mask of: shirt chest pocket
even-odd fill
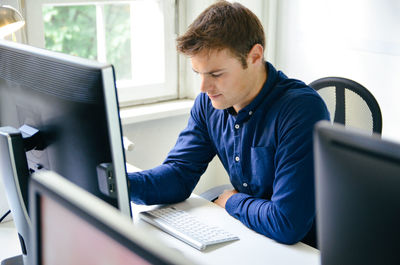
[[[275,160],[274,155],[275,153],[273,147],[251,147],[251,155],[250,159],[252,180],[252,189],[255,193],[260,195],[268,193],[272,188],[272,186],[275,174]]]

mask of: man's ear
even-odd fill
[[[264,51],[263,46],[259,44],[255,44],[251,49],[247,57],[247,62],[248,64],[252,64],[263,63],[263,59],[264,57],[263,55]]]

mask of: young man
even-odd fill
[[[193,69],[201,78],[200,95],[196,98],[187,126],[180,134],[176,144],[162,165],[152,169],[129,175],[131,198],[134,202],[148,204],[173,203],[182,201],[189,197],[199,179],[214,156],[217,154],[229,175],[234,189],[223,193],[215,202],[248,227],[281,243],[292,244],[302,240],[311,229],[315,218],[312,140],[313,126],[317,121],[330,118],[327,109],[323,101],[314,90],[298,80],[290,79],[264,60],[265,37],[261,23],[253,13],[240,4],[220,1],[205,10],[192,24],[184,35],[177,39],[177,50],[190,57]]]

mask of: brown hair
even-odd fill
[[[238,3],[230,3],[226,1],[219,1],[209,7],[200,14],[189,27],[185,34],[177,38],[177,50],[185,55],[192,56],[204,51],[215,49],[220,50],[228,48],[232,54],[240,60],[245,69],[247,66],[246,58],[251,49],[255,44],[259,44],[265,47],[265,37],[262,25],[257,16],[244,6]]]

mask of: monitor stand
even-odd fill
[[[2,262],[1,260],[1,265],[23,265],[23,259],[22,254],[17,256],[16,256],[5,259]]]

